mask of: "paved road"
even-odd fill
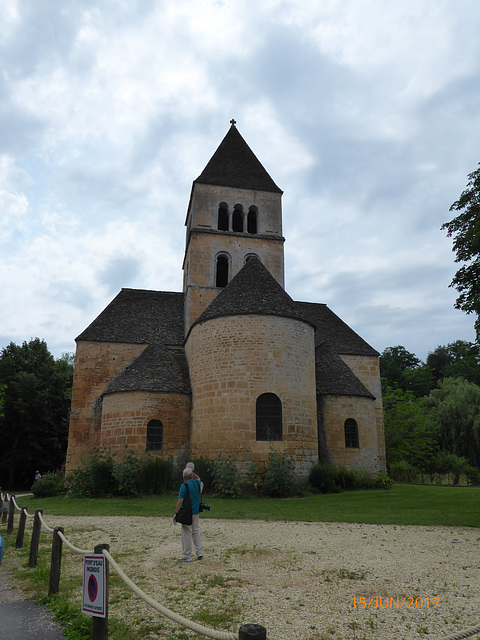
[[[24,594],[15,588],[11,578],[7,574],[3,564],[0,568],[0,640],[65,640],[61,628],[53,619],[53,615],[47,607],[38,605],[31,601],[26,600]]]

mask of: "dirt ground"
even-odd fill
[[[230,630],[236,632],[241,623],[259,623],[267,629],[267,637],[274,640],[406,640],[422,638],[437,639],[480,623],[480,530],[475,528],[402,526],[328,523],[237,521],[202,519],[201,526],[205,555],[203,560],[185,564],[177,561],[180,554],[180,526],[174,526],[169,518],[127,517],[62,517],[47,517],[49,527],[63,526],[67,538],[76,546],[91,552],[95,544],[108,543],[112,555],[129,577],[159,603],[184,616],[216,629],[226,629],[225,622],[231,620]],[[152,638],[163,637],[177,626],[152,609],[115,577],[111,581],[110,614],[139,626],[146,621],[153,623]],[[82,556],[66,549],[62,566],[62,581],[82,571]],[[41,533],[47,544],[51,534]],[[80,588],[72,597],[81,599]]]

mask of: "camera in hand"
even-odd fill
[[[205,510],[210,511],[211,509],[211,505],[206,504],[202,502],[200,502],[200,504],[199,511],[202,512]]]

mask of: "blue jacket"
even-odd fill
[[[192,515],[199,514],[199,510],[201,498],[200,486],[201,488],[200,480],[192,480],[194,479],[188,481],[189,492],[192,505]],[[182,484],[179,491],[178,498],[182,498],[184,501],[182,505],[182,510],[184,507],[187,494],[184,482]]]

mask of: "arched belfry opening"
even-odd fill
[[[233,211],[232,228],[234,232],[244,232],[244,217],[243,208],[241,204],[236,204]]]
[[[218,213],[218,230],[227,231],[229,230],[229,218],[228,205],[223,202],[219,204]]]
[[[228,256],[222,254],[216,257],[216,264],[215,287],[226,287],[228,283],[229,279],[229,260]]]

